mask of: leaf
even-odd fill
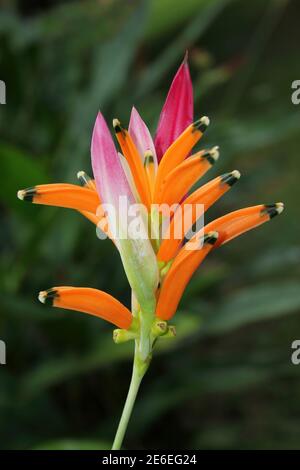
[[[202,334],[221,334],[257,321],[263,321],[289,314],[294,312],[300,309],[300,292],[299,283],[292,282],[266,285],[261,285],[245,289],[227,298],[222,305],[203,322]]]

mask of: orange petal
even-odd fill
[[[48,290],[40,292],[39,299],[42,303],[48,303],[55,307],[78,311],[99,317],[121,328],[129,329],[133,318],[131,312],[122,304],[116,299],[110,295],[100,290],[89,288],[81,288],[66,286],[54,287]]]
[[[127,130],[123,128],[118,120],[114,118],[113,125],[115,130],[116,136],[121,148],[125,158],[128,162],[136,187],[142,202],[149,210],[151,203],[150,190],[148,184],[147,178],[145,174],[141,158],[135,145],[132,139]]]
[[[100,203],[99,195],[94,191],[90,189],[81,187],[75,185],[62,183],[64,184],[54,184],[40,185],[18,191],[18,195],[19,199],[34,203],[75,209],[81,211],[88,211],[94,213],[96,213]]]
[[[230,173],[227,173],[214,179],[198,189],[185,199],[171,221],[170,225],[161,245],[157,255],[158,260],[167,262],[176,256],[185,235],[190,229],[196,221],[207,209],[231,188],[240,177],[240,174],[236,169]],[[217,228],[212,228],[208,230],[217,230]],[[198,206],[203,204],[204,208]],[[199,214],[199,208],[201,212]]]
[[[171,205],[177,202],[180,202],[185,195],[191,188],[211,167],[217,160],[219,156],[218,147],[215,147],[210,150],[203,150],[193,155],[185,160],[171,171],[162,182],[160,193],[156,196],[159,198],[155,201],[157,204],[164,203]]]
[[[188,251],[187,244],[181,251],[175,259],[163,282],[159,295],[156,312],[156,316],[163,320],[169,320],[175,313],[181,298],[186,287],[193,274],[211,250],[218,237],[217,232],[210,232],[204,237],[202,247]]]
[[[173,169],[183,161],[188,155],[191,150],[202,136],[209,124],[209,120],[208,117],[204,116],[186,128],[184,132],[177,138],[164,154],[159,164],[156,180],[154,195],[154,200],[156,200],[158,195],[160,192],[163,182]]]
[[[228,242],[238,236],[268,221],[275,216],[281,213],[284,209],[283,203],[275,203],[277,204],[263,205],[258,205],[238,210],[230,213],[213,221],[204,227],[205,232],[213,230],[217,230],[219,233],[219,237],[215,246],[219,246]]]

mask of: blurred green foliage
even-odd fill
[[[196,115],[208,114],[212,120],[204,145],[220,144],[222,156],[208,178],[238,167],[243,175],[238,185],[206,214],[209,219],[236,208],[263,202],[286,201],[286,211],[281,217],[212,254],[194,277],[186,292],[174,321],[178,332],[177,339],[159,347],[143,387],[130,425],[126,444],[128,448],[300,448],[299,416],[300,368],[291,364],[291,342],[300,337],[299,240],[299,140],[300,108],[291,104],[291,82],[299,78],[300,2],[280,0],[255,0],[251,2],[223,0],[161,0],[145,1],[99,0],[93,1],[46,2],[4,2],[0,15],[0,78],[7,83],[7,104],[0,107],[1,205],[1,294],[0,337],[7,343],[7,365],[0,368],[0,393],[1,449],[24,449],[109,448],[125,398],[130,377],[132,345],[114,345],[111,339],[112,328],[98,320],[76,313],[52,310],[37,303],[37,291],[55,285],[81,285],[103,289],[129,305],[129,290],[118,255],[109,241],[100,242],[96,237],[94,227],[77,213],[23,204],[15,198],[17,190],[37,183],[75,181],[78,169],[90,172],[89,149],[92,126],[97,110],[101,108],[108,120],[118,117],[127,123],[132,104],[136,105],[153,131],[169,84],[185,50],[189,48],[191,71],[195,87]]]

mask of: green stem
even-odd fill
[[[120,450],[122,445],[125,434],[127,429],[128,423],[132,413],[138,391],[143,377],[147,371],[150,361],[150,357],[146,361],[142,361],[139,357],[138,347],[138,343],[136,340],[135,352],[131,382],[126,400],[118,427],[113,444],[112,450]]]

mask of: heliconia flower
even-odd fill
[[[196,250],[188,250],[193,239],[182,247],[185,236],[199,217],[237,182],[241,174],[236,170],[218,177],[186,196],[195,183],[204,175],[219,158],[219,147],[199,151],[189,157],[193,147],[202,137],[209,124],[209,119],[205,116],[193,122],[193,90],[186,56],[175,76],[162,110],[154,142],[147,126],[136,109],[132,108],[128,132],[116,118],[113,125],[122,153],[118,153],[102,113],[98,113],[93,132],[91,150],[94,181],[83,172],[77,174],[82,187],[66,183],[36,186],[18,192],[18,198],[35,203],[65,207],[77,210],[96,225],[113,240],[120,254],[126,274],[139,306],[145,311],[156,311],[156,315],[162,319],[170,319],[175,312],[183,291],[177,286],[184,288],[196,268],[211,249],[227,242],[238,235],[262,223],[283,210],[283,205],[260,206],[239,210],[210,223],[205,229],[205,234],[214,232],[214,236],[205,235],[203,247]],[[130,208],[141,202],[145,207],[145,211],[138,214],[138,220],[146,236],[142,238],[131,237],[128,228],[128,220],[119,202],[122,198]],[[152,203],[170,206],[179,204],[160,239],[151,239],[154,223],[158,224],[158,232],[162,230],[159,214],[164,215],[159,208],[158,213],[152,212]],[[147,212],[151,215],[150,228],[145,219]],[[189,215],[188,224],[179,214]],[[204,233],[200,232],[193,237],[200,240]],[[197,207],[201,204],[203,209],[200,215]],[[107,210],[107,204],[114,210]]]
[[[56,307],[75,310],[99,317],[117,326],[113,338],[117,343],[133,339],[136,345],[134,367],[129,399],[136,396],[138,386],[149,365],[156,340],[173,337],[175,333],[174,327],[166,324],[175,314],[184,291],[193,274],[211,251],[244,233],[266,222],[283,211],[284,207],[282,203],[252,206],[232,212],[205,225],[190,236],[192,229],[210,207],[231,189],[240,178],[240,172],[235,170],[217,177],[190,193],[193,186],[219,159],[219,148],[204,149],[192,154],[193,147],[199,142],[209,125],[209,120],[206,115],[193,121],[193,93],[189,69],[186,56],[172,83],[160,117],[154,143],[147,127],[136,109],[132,108],[128,132],[118,119],[113,119],[113,127],[121,152],[118,151],[102,114],[98,112],[92,136],[91,152],[94,180],[81,170],[77,176],[82,187],[65,183],[35,186],[18,192],[18,198],[35,203],[75,209],[92,222],[113,241],[120,255],[132,292],[132,307],[131,311],[107,293],[94,289],[62,286],[43,291],[39,294],[39,299]],[[119,449],[124,435],[124,422],[122,418],[113,449]],[[125,409],[125,416],[128,411],[128,403]],[[128,416],[123,419],[128,423]]]
[[[260,206],[239,210],[210,223],[204,231],[215,235],[205,235],[202,248],[189,250],[192,240],[182,247],[185,236],[199,217],[237,182],[241,174],[236,170],[214,179],[185,197],[194,184],[209,170],[219,157],[219,147],[199,151],[189,157],[193,147],[202,137],[209,124],[209,119],[205,116],[193,122],[193,90],[186,56],[175,76],[161,113],[154,143],[147,126],[136,109],[132,108],[128,132],[116,118],[113,125],[122,153],[118,153],[102,113],[98,113],[92,137],[91,150],[94,181],[83,172],[77,174],[82,187],[66,183],[36,186],[18,192],[18,197],[34,203],[58,206],[75,209],[98,226],[112,239],[119,251],[125,271],[139,307],[145,312],[151,312],[164,320],[171,318],[175,312],[185,286],[194,271],[211,249],[223,244],[240,234],[262,223],[283,210],[283,205]],[[145,209],[136,215],[146,237],[131,237],[127,215],[120,204],[122,197],[130,209],[141,202]],[[152,203],[164,206],[179,205],[162,235],[162,239],[151,239],[154,223],[159,224],[156,233],[165,228],[160,226],[162,220],[159,215],[164,216],[164,211],[152,212]],[[151,213],[151,226],[144,216]],[[188,225],[180,214],[189,215]],[[204,233],[199,233],[193,237],[200,240]],[[199,215],[198,204],[203,208]],[[107,209],[108,204],[113,211]]]

